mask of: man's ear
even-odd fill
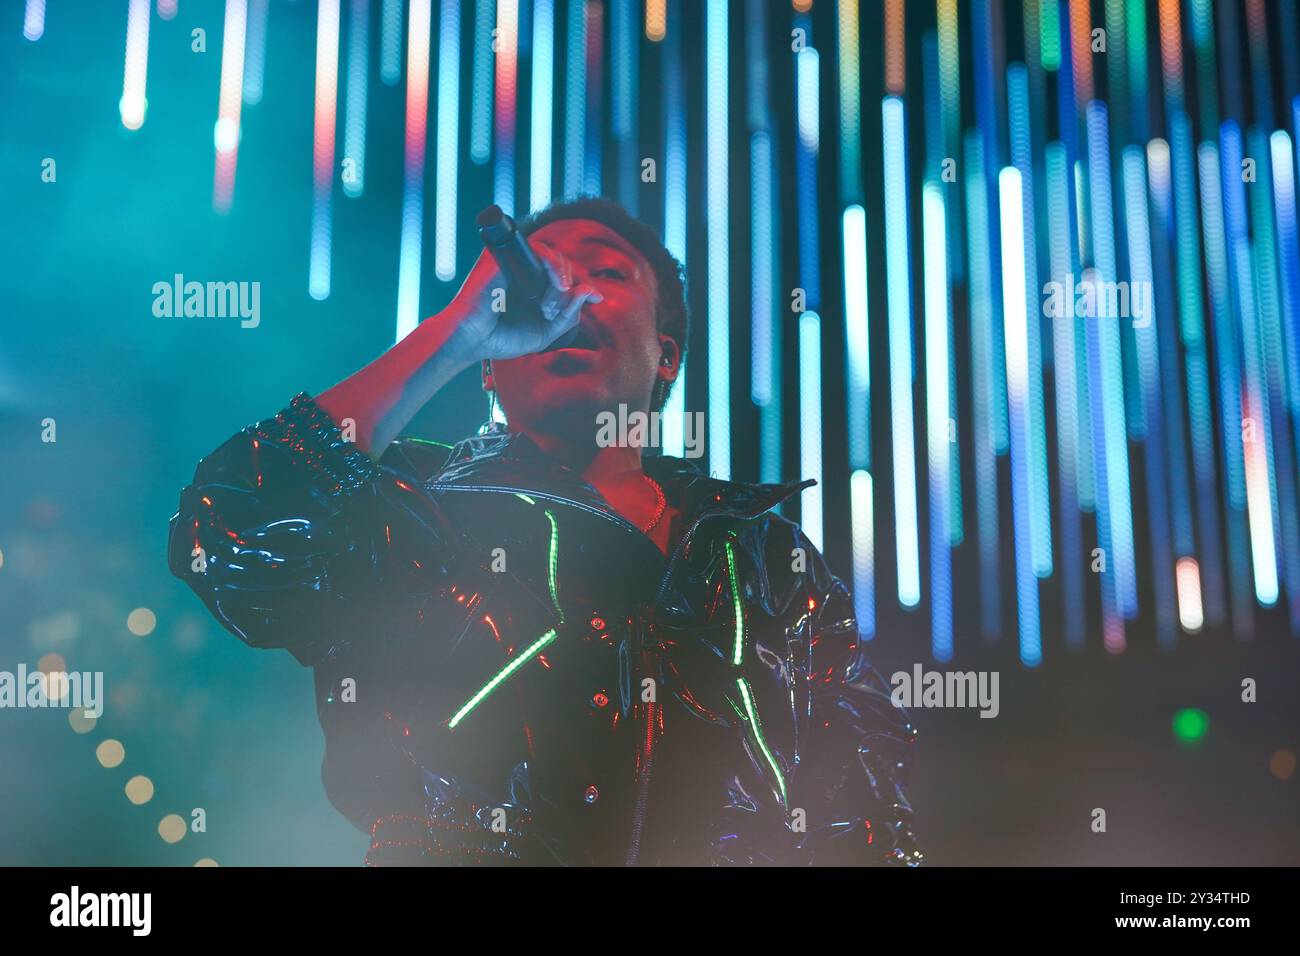
[[[660,333],[659,338],[661,350],[661,357],[657,369],[657,377],[662,380],[671,383],[678,377],[680,370],[681,351],[677,341],[671,336]]]
[[[482,387],[483,391],[488,392],[495,391],[495,384],[493,371],[491,362],[488,358],[481,361],[481,373]]]

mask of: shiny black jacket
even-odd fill
[[[275,417],[244,429],[200,462],[170,527],[169,563],[227,629],[253,647],[286,649],[315,670],[318,712],[327,742],[323,776],[329,798],[354,824],[373,834],[368,863],[768,864],[920,862],[902,782],[915,734],[884,683],[862,658],[849,594],[798,527],[771,510],[809,484],[763,485],[711,479],[682,459],[648,456],[643,465],[683,517],[670,558],[608,505],[594,488],[521,435],[498,429],[450,446],[407,438],[393,442],[377,463],[344,440],[334,422],[304,392]]]

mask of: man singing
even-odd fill
[[[680,267],[649,228],[606,199],[584,199],[552,206],[520,225],[552,278],[539,314],[512,314],[504,279],[489,255],[481,256],[452,302],[376,360],[315,398],[301,392],[280,414],[244,429],[200,462],[170,527],[169,564],[228,630],[255,648],[286,648],[315,672],[317,708],[326,739],[323,780],[333,805],[371,836],[368,864],[919,864],[902,782],[915,732],[860,652],[850,596],[797,525],[772,511],[810,483],[757,484],[708,478],[687,460],[645,453],[635,442],[602,440],[600,421],[621,408],[644,415],[662,409],[685,356],[688,320]],[[452,446],[398,435],[415,413],[458,373],[474,364],[506,419]],[[571,347],[542,351],[575,328]]]

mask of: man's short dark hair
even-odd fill
[[[584,196],[575,199],[557,202],[519,221],[518,226],[526,236],[553,222],[567,220],[588,220],[600,223],[618,234],[633,246],[648,262],[655,276],[658,293],[656,323],[658,330],[676,340],[683,362],[687,352],[689,333],[689,315],[686,298],[682,266],[668,250],[652,227],[634,217],[623,207],[611,199],[603,197]]]

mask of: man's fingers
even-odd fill
[[[603,301],[603,296],[590,286],[583,284],[572,289],[567,293],[560,312],[561,320],[567,325],[576,324],[583,306],[588,302],[598,302]]]
[[[571,285],[571,280],[567,274],[568,270],[562,265],[558,265],[548,258],[543,257],[542,262],[551,280],[552,286],[559,291],[567,291]]]

